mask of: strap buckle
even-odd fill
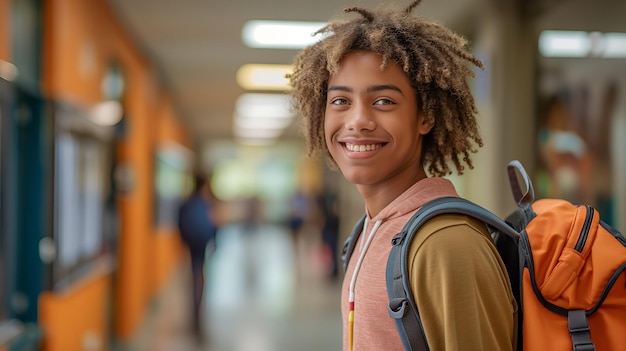
[[[574,351],[596,351],[595,347],[591,339],[590,330],[585,310],[570,310],[568,313],[568,327],[570,334]]]
[[[390,317],[396,319],[401,319],[404,317],[406,309],[407,304],[407,300],[404,298],[394,298],[390,300],[388,307],[388,312]]]

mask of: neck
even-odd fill
[[[417,182],[427,177],[426,173],[424,171],[421,167],[418,172],[405,177],[396,177],[381,183],[369,185],[357,184],[357,188],[363,199],[368,213],[371,217],[375,217],[379,213],[400,195]]]

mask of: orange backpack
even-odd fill
[[[429,350],[419,317],[419,301],[414,301],[406,268],[407,253],[410,241],[421,225],[434,216],[449,213],[465,214],[483,221],[491,231],[498,251],[507,269],[514,295],[520,307],[518,326],[518,350],[533,351],[594,351],[611,351],[626,350],[626,239],[623,234],[601,221],[599,213],[591,206],[575,205],[561,199],[543,199],[534,201],[534,191],[528,175],[518,161],[512,161],[508,167],[509,179],[518,210],[503,220],[477,204],[460,198],[450,197],[437,199],[421,207],[394,238],[387,266],[387,289],[389,296],[389,314],[395,321],[406,350]],[[358,224],[344,247],[344,268],[349,259],[362,225]],[[519,173],[526,186],[526,193],[522,192],[518,178]]]
[[[522,280],[523,334],[524,350],[626,350],[626,241],[623,235],[601,221],[599,213],[591,206],[575,206],[563,200],[546,199],[537,201],[531,206],[537,215],[526,227],[527,236],[522,236],[526,250]]]
[[[519,162],[514,161],[509,164],[508,171],[513,193],[521,212],[508,218],[510,223],[521,232],[518,248],[522,270],[519,302],[522,310],[521,330],[523,350],[546,350],[603,351],[626,350],[626,238],[614,228],[601,221],[599,212],[589,205],[575,205],[562,199],[542,199],[534,201],[533,187],[528,176]],[[520,173],[528,191],[522,195],[516,173]],[[510,238],[496,235],[496,243],[501,249]]]

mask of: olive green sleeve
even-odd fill
[[[438,216],[424,225],[417,234],[409,249],[409,272],[412,291],[420,314],[429,346],[431,351],[486,350],[512,350],[516,339],[515,317],[517,310],[505,269],[489,236],[481,223],[464,216],[454,215]]]

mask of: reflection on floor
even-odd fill
[[[204,342],[200,343],[190,334],[188,321],[190,277],[185,265],[169,285],[158,300],[154,315],[142,330],[132,347],[133,351],[207,350],[212,351],[313,351],[341,349],[341,319],[339,309],[340,282],[327,279],[327,262],[317,234],[313,231],[302,233],[295,245],[287,231],[279,227],[265,226],[254,232],[244,232],[241,227],[231,226],[220,231],[217,253],[207,262],[204,323],[206,335]]]

